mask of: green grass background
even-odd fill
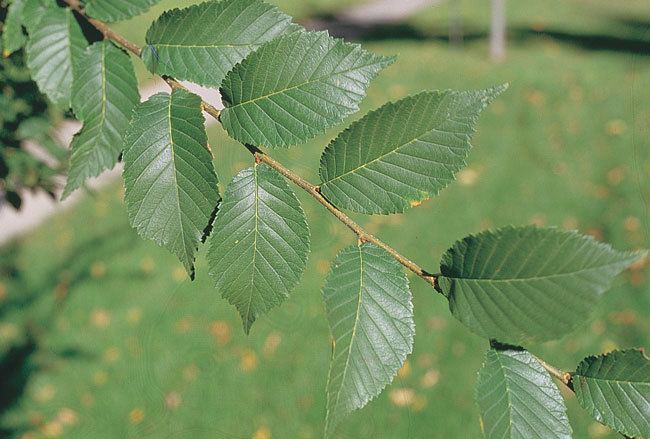
[[[81,438],[321,438],[330,343],[320,290],[332,259],[340,249],[355,242],[354,236],[307,196],[299,193],[312,230],[312,251],[305,275],[289,299],[255,324],[249,337],[245,337],[236,311],[212,289],[202,246],[195,282],[188,281],[180,264],[162,249],[138,238],[128,225],[120,187],[115,186],[92,195],[23,239],[0,250],[0,358],[25,352],[25,361],[3,368],[15,386],[3,399],[16,395],[0,420],[5,435],[25,439],[48,437]],[[483,87],[509,81],[510,89],[482,115],[467,168],[442,194],[403,215],[354,217],[427,269],[436,272],[440,256],[454,241],[470,233],[507,224],[540,224],[576,229],[612,243],[618,249],[650,248],[650,150],[648,124],[650,117],[650,58],[646,55],[612,50],[588,50],[572,41],[542,36],[512,40],[505,63],[491,64],[485,39],[470,40],[458,50],[434,38],[445,32],[448,5],[419,14],[407,24],[425,36],[405,39],[387,37],[363,44],[370,50],[400,58],[373,83],[359,113],[311,143],[272,154],[314,182],[321,150],[339,130],[374,107],[422,90]],[[449,315],[446,301],[421,280],[411,275],[417,330],[413,355],[395,380],[377,399],[342,423],[338,438],[478,438],[481,433],[472,389],[488,343],[470,333]],[[558,366],[570,370],[587,354],[634,346],[650,347],[650,270],[647,263],[621,274],[601,303],[594,303],[594,318],[562,340],[528,347]],[[648,35],[632,22],[650,18],[642,1],[630,1],[616,11],[610,1],[509,2],[512,27],[561,30],[575,36],[597,34],[642,40]],[[250,155],[215,126],[209,132],[222,192],[230,177],[251,164]],[[564,392],[576,438],[616,438],[582,411],[569,393]],[[286,11],[301,17],[333,11],[348,1],[280,1]],[[482,32],[487,28],[486,2],[464,1],[466,27]],[[141,41],[148,22],[166,7],[181,3],[166,0],[152,13],[116,27]]]

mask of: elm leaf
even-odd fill
[[[255,320],[286,299],[304,271],[309,250],[309,231],[303,210],[284,177],[265,164],[257,164],[252,168],[242,170],[232,181],[225,192],[223,202],[215,219],[210,239],[208,258],[210,273],[215,280],[216,287],[226,299],[238,309],[242,319],[244,329],[247,334]]]
[[[465,160],[471,147],[470,142],[480,112],[507,87],[498,86],[489,89],[474,91],[448,91],[425,92],[383,106],[355,122],[328,145],[321,158],[320,172],[322,193],[338,207],[369,214],[384,214],[402,212],[421,201],[434,196],[454,179],[455,173],[465,166]]]
[[[208,226],[213,213],[220,200],[211,154],[208,150],[200,97],[181,89],[174,89],[171,94],[158,93],[136,107],[125,140],[124,165],[125,199],[130,223],[143,238],[147,238],[168,249],[180,259],[189,274],[193,277],[195,252]]]
[[[484,337],[514,344],[555,339],[563,336],[588,319],[598,299],[608,288],[613,278],[635,261],[645,256],[645,252],[619,252],[607,245],[573,231],[527,226],[504,228],[469,236],[455,243],[442,258],[439,287],[447,297],[452,314],[473,332]]]
[[[146,38],[147,45],[144,50],[142,58],[150,71],[207,86],[219,87],[228,72],[248,55],[265,43],[285,32],[291,23],[291,17],[283,13],[276,7],[259,0],[224,0],[206,2],[183,9],[174,9],[163,14],[149,28]]]
[[[12,0],[7,7],[6,16],[2,28],[2,56],[7,57],[24,46],[27,38],[22,29],[23,23],[23,12],[25,0]]]
[[[26,62],[32,77],[42,92],[55,104],[63,108],[69,108],[71,103],[71,93],[74,73],[73,68],[83,56],[87,43],[79,25],[69,9],[50,7],[40,18],[37,25],[30,33],[26,49],[27,58]]]
[[[365,243],[358,246],[351,246],[341,251],[336,258],[323,290],[326,313],[334,343],[327,387],[327,402],[326,435],[331,434],[342,419],[353,411],[363,407],[389,384],[412,350],[415,330],[411,295],[407,279],[400,264],[393,259],[386,251],[370,243]]]
[[[508,348],[504,349],[493,348],[488,351],[479,375],[476,390],[476,398],[480,409],[483,433],[487,439],[499,438],[520,439],[538,438],[551,439],[571,439],[572,433],[566,412],[566,408],[560,392],[550,376],[535,357],[525,350]]]
[[[639,350],[627,350],[625,351],[616,351],[603,355],[588,357],[579,364],[576,371],[573,375],[572,382],[575,393],[580,405],[592,415],[598,421],[621,433],[631,437],[650,437],[650,360]]]
[[[107,22],[114,22],[128,19],[141,14],[145,12],[161,0],[86,0],[85,11],[89,16]]]
[[[76,134],[72,142],[72,152],[67,182],[62,196],[63,200],[83,184],[88,178],[97,176],[105,170],[113,168],[122,152],[124,142],[123,138],[128,127],[133,109],[140,101],[135,74],[128,54],[107,40],[89,46],[76,69],[77,76],[73,84],[72,93],[72,107],[75,114],[84,124],[80,132]]]
[[[255,51],[228,73],[221,87],[222,98],[225,108],[221,114],[221,121],[230,136],[243,143],[273,147],[285,147],[302,143],[340,122],[348,115],[356,112],[370,82],[382,69],[392,63],[395,58],[376,55],[363,50],[360,46],[332,38],[325,32],[293,32],[279,37]]]

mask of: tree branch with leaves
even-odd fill
[[[477,395],[485,437],[572,437],[564,403],[552,377],[573,389],[580,404],[597,420],[630,437],[650,435],[650,361],[639,351],[627,350],[587,358],[572,372],[564,372],[540,359],[521,347],[562,337],[583,323],[614,277],[647,254],[643,251],[621,252],[580,233],[553,228],[507,227],[462,238],[443,255],[438,275],[426,270],[354,222],[344,211],[371,214],[401,213],[440,193],[466,164],[479,114],[508,87],[504,85],[472,91],[427,91],[381,106],[350,125],[328,144],[321,156],[318,185],[309,182],[268,154],[265,149],[284,148],[307,142],[356,112],[372,79],[396,60],[322,33],[306,31],[278,9],[259,0],[217,0],[163,13],[149,28],[143,49],[114,32],[107,24],[142,13],[157,0],[87,0],[65,0],[66,9],[44,0],[13,0],[23,5],[22,24],[27,31],[27,62],[41,91],[60,106],[70,107],[84,125],[73,141],[66,196],[83,185],[84,181],[124,160],[125,201],[130,223],[143,236],[174,252],[192,277],[197,247],[207,239],[209,271],[220,294],[238,309],[247,334],[258,317],[286,299],[304,272],[311,242],[308,221],[289,182],[308,193],[356,235],[357,243],[342,250],[334,261],[322,292],[334,344],[327,387],[326,436],[333,435],[342,418],[367,404],[388,385],[413,349],[415,327],[409,283],[403,267],[421,278],[447,299],[452,315],[491,345],[478,378]],[[252,166],[239,172],[220,195],[202,111],[218,120],[227,133],[252,153]],[[140,102],[131,61],[125,50],[140,58],[151,72],[161,75],[172,90]],[[206,87],[219,88],[225,108],[220,111],[186,89],[179,81],[190,81]],[[76,20],[86,20],[106,38],[89,46]]]

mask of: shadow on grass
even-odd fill
[[[22,336],[11,345],[0,359],[0,419],[10,409],[18,403],[24,395],[32,374],[49,366],[57,360],[83,357],[92,358],[90,354],[74,346],[69,346],[54,352],[47,348],[44,341],[46,335],[68,299],[72,288],[91,277],[91,266],[94,261],[121,254],[136,245],[130,228],[116,228],[82,242],[67,252],[65,256],[53,262],[34,282],[18,262],[19,244],[15,243],[0,249],[0,278],[5,279],[11,290],[20,291],[21,295],[12,295],[0,304],[0,321],[6,320],[9,315],[20,315],[19,327]],[[0,426],[0,437],[19,437],[22,427],[11,429]],[[144,276],[140,271],[133,271],[121,275],[130,278]]]
[[[529,27],[512,27],[508,29],[508,37],[511,42],[524,44],[539,38],[551,39],[561,44],[571,45],[584,50],[597,51],[608,51],[646,55],[650,54],[650,23],[642,20],[612,19],[620,29],[620,34],[610,34],[570,32],[564,29],[550,29],[536,30]],[[446,29],[434,28],[428,32],[407,23],[377,23],[371,24],[348,21],[332,15],[324,15],[309,20],[304,23],[305,27],[315,30],[328,30],[332,36],[361,41],[410,40],[422,41],[427,40],[431,41],[450,42]],[[463,41],[469,43],[489,39],[489,33],[485,30],[466,28],[463,34]]]

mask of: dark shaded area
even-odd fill
[[[612,35],[588,34],[574,34],[558,30],[553,30],[535,31],[531,29],[520,29],[515,31],[514,37],[526,42],[528,39],[536,37],[547,37],[564,44],[569,44],[587,50],[599,50],[621,52],[646,55],[650,55],[650,40],[620,37]]]
[[[38,346],[34,337],[28,336],[26,341],[16,346],[12,347],[0,361],[0,402],[0,413],[3,413],[9,408],[17,402],[23,394],[34,366],[32,359]]]
[[[57,360],[76,359],[93,359],[94,355],[75,346],[68,346],[58,351],[53,351],[44,346],[43,337],[54,322],[69,296],[69,289],[90,278],[91,266],[94,261],[128,252],[134,245],[133,234],[130,229],[122,227],[108,230],[83,242],[69,251],[48,269],[40,282],[30,284],[24,275],[24,268],[17,263],[18,244],[11,244],[0,249],[0,277],[6,280],[7,286],[16,291],[20,291],[21,295],[12,295],[0,304],[0,321],[11,312],[17,311],[25,316],[25,321],[21,322],[23,335],[0,359],[0,417],[8,410],[19,402],[23,396],[32,374],[45,367],[51,367]],[[0,437],[19,437],[23,429],[10,430],[0,427]],[[128,277],[140,278],[144,274],[134,269],[133,273],[127,273]]]
[[[82,16],[76,11],[73,11],[74,16],[81,29],[83,34],[87,41],[91,44],[95,42],[102,41],[104,38],[103,34],[88,22],[89,21]]]
[[[90,278],[90,267],[95,260],[123,253],[134,245],[132,230],[124,228],[115,228],[89,239],[72,249],[55,264],[50,267],[39,283],[30,285],[23,275],[22,268],[16,263],[17,243],[4,247],[0,253],[0,276],[7,279],[13,288],[22,292],[19,297],[12,296],[0,305],[0,319],[10,311],[18,308],[25,310],[36,301],[42,298],[48,292],[54,292],[56,301],[60,306],[68,298],[67,292],[69,288]],[[135,269],[131,276],[143,276]]]
[[[522,351],[526,350],[523,347],[500,342],[499,341],[495,339],[491,339],[490,342],[490,347],[496,350],[502,350],[500,351],[507,350]]]
[[[627,17],[615,17],[610,19],[619,25],[638,32],[642,32],[646,36],[650,36],[650,21],[646,20],[635,19]]]
[[[613,19],[621,31],[616,34],[582,33],[551,28],[542,30],[536,30],[529,27],[512,27],[508,29],[508,41],[514,43],[525,44],[540,38],[551,39],[561,44],[571,45],[581,49],[593,51],[608,51],[646,55],[650,55],[650,22],[641,20]],[[347,39],[361,41],[412,40],[422,41],[426,40],[437,41],[451,44],[447,29],[432,29],[430,33],[406,23],[379,23],[371,24],[352,22],[332,15],[316,17],[302,23],[306,28],[314,30],[327,30],[334,36]],[[472,42],[489,39],[488,30],[465,28],[462,37],[463,42]]]

